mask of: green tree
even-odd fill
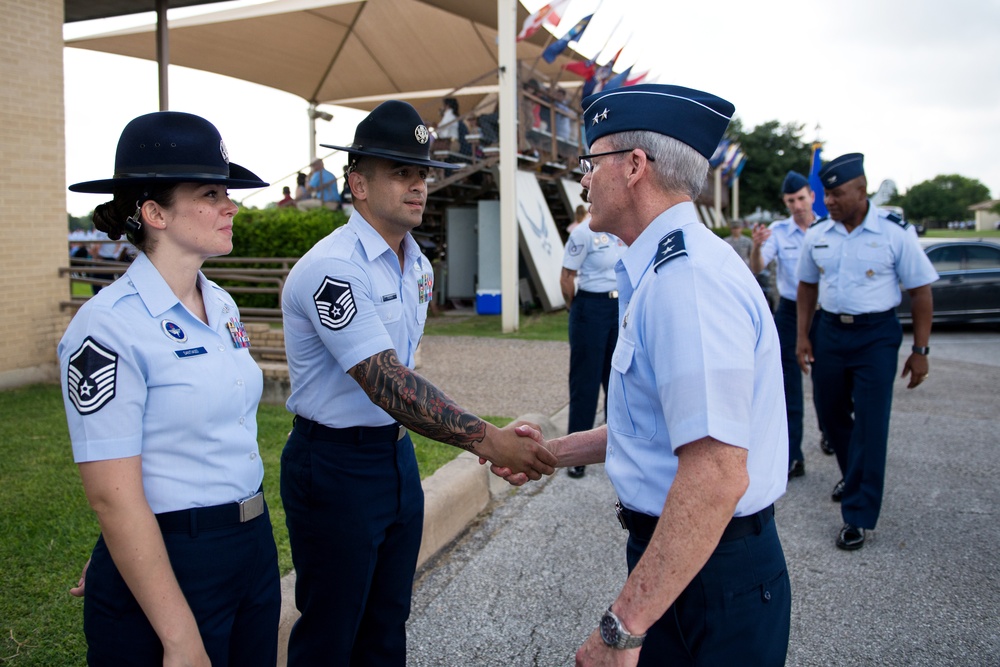
[[[735,118],[726,134],[730,139],[739,143],[748,157],[748,161],[740,177],[740,215],[753,212],[758,206],[765,210],[784,211],[779,193],[782,182],[789,169],[808,175],[811,158],[811,146],[803,141],[803,125],[791,122],[783,124],[777,120],[768,121],[757,126],[748,132],[744,130],[741,119]]]
[[[890,203],[904,208],[908,220],[923,223],[941,223],[970,219],[971,214],[967,207],[991,198],[989,189],[980,181],[955,174],[937,176],[932,179],[913,186],[903,195],[897,195],[891,199]]]

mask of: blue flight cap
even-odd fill
[[[836,158],[822,167],[819,172],[819,177],[825,188],[830,189],[837,187],[851,180],[864,175],[863,161],[864,157],[862,153],[849,153]]]
[[[805,187],[809,187],[809,183],[807,178],[801,174],[793,170],[787,172],[780,190],[782,194],[793,194]]]
[[[658,84],[642,84],[603,91],[589,96],[582,101],[588,145],[592,146],[596,140],[606,135],[629,131],[651,131],[672,137],[693,148],[707,159],[712,156],[730,122],[735,109],[733,104],[723,99],[705,92],[679,86]]]

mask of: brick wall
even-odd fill
[[[58,277],[58,267],[67,265],[67,216],[66,211],[62,25],[64,0],[0,0],[0,109],[0,314],[0,388],[57,378],[55,347],[69,319],[59,309],[59,301],[68,298],[68,282]]]

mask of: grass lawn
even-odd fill
[[[60,390],[57,385],[40,385],[0,392],[0,505],[4,508],[0,515],[0,573],[3,593],[0,597],[0,664],[53,667],[85,664],[86,647],[82,631],[82,600],[69,596],[68,589],[75,584],[99,532],[98,523],[88,504],[72,456]],[[279,459],[292,419],[282,406],[261,405],[258,414],[259,444],[266,471],[264,485],[279,553],[281,573],[291,570],[291,560],[279,491]],[[459,454],[460,450],[412,434],[422,479]],[[487,417],[490,422],[503,426],[511,419]]]
[[[980,231],[974,230],[927,229],[924,237],[933,238],[1000,238],[1000,230],[984,230]]]
[[[493,337],[501,338],[508,337],[516,339],[561,341],[568,342],[568,312],[564,309],[550,313],[534,313],[530,315],[520,315],[518,332],[510,334],[502,333],[501,315],[488,315],[480,316],[472,314],[462,315],[447,314],[431,316],[426,320],[425,335]]]

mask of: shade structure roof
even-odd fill
[[[317,104],[337,104],[370,110],[384,98],[417,99],[464,86],[489,86],[497,83],[497,0],[279,0],[275,2],[180,19],[169,23],[170,63],[225,75],[282,90]],[[66,41],[67,46],[156,60],[155,25],[150,25]],[[534,37],[517,45],[518,58],[548,76],[578,82],[577,76],[560,72],[563,64],[582,57],[569,50],[552,65],[539,58],[549,34],[541,30]],[[518,23],[528,15],[518,4]]]

